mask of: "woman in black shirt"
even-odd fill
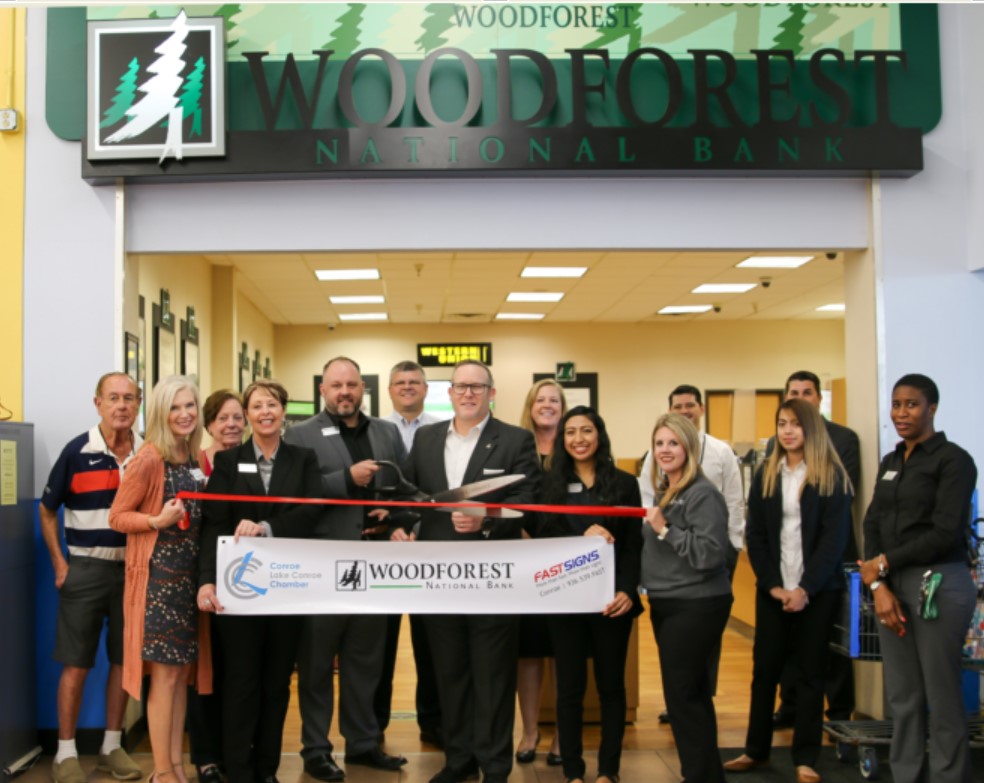
[[[603,612],[552,616],[547,619],[556,658],[557,680],[557,718],[564,775],[568,781],[584,781],[585,763],[582,754],[583,699],[586,687],[588,658],[594,658],[594,673],[601,706],[601,740],[598,756],[598,783],[618,782],[626,706],[624,671],[633,620],[643,611],[637,589],[640,574],[642,541],[640,520],[632,517],[601,517],[574,515],[552,515],[543,518],[540,536],[600,535],[615,548],[615,597]],[[605,423],[591,407],[578,406],[565,413],[556,436],[550,468],[544,479],[542,501],[548,504],[638,506],[642,504],[637,479],[615,467]]]
[[[934,429],[934,418],[940,398],[936,383],[922,374],[904,375],[893,387],[891,419],[902,441],[881,462],[872,500],[864,521],[865,559],[860,574],[873,593],[885,673],[886,696],[894,721],[890,760],[894,781],[910,783],[927,779],[940,783],[971,783],[973,778],[961,686],[961,651],[975,607],[976,591],[968,569],[966,534],[977,469],[971,456]],[[920,604],[923,581],[939,582],[927,612]],[[927,728],[929,739],[928,766],[925,753]]]

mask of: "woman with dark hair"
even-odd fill
[[[539,617],[524,615],[520,617],[519,654],[517,674],[517,691],[520,715],[523,726],[515,755],[517,762],[523,764],[534,762],[540,737],[538,729],[540,699],[546,660],[553,657],[548,630]],[[519,426],[533,433],[541,466],[546,471],[549,467],[561,418],[567,412],[567,403],[562,387],[552,377],[535,382],[526,395]],[[547,757],[547,764],[553,766],[561,764],[558,729],[554,736]],[[536,534],[534,529],[524,529],[524,538]]]
[[[796,708],[793,730],[792,756],[798,783],[819,783],[820,775],[814,770],[821,747],[824,698],[824,670],[831,627],[845,585],[842,557],[850,530],[851,485],[816,406],[794,397],[783,402],[777,411],[775,448],[756,475],[750,488],[746,537],[750,561],[757,580],[755,630],[750,712],[744,754],[723,764],[726,771],[744,772],[767,762],[771,751],[776,690],[786,662],[793,664]]]
[[[898,379],[892,391],[891,418],[901,442],[881,460],[873,496],[863,523],[865,555],[860,574],[873,593],[885,674],[885,692],[894,722],[890,758],[893,779],[899,783],[931,780],[935,783],[970,783],[974,778],[968,744],[968,729],[961,689],[961,651],[975,607],[976,592],[967,564],[967,535],[971,500],[978,473],[971,455],[935,430],[934,419],[940,399],[937,385],[925,375],[910,374]]]
[[[682,415],[671,413],[657,419],[652,438],[652,452],[658,472],[653,478],[657,507],[649,509],[643,529],[642,584],[647,590],[652,624],[658,648],[665,700],[684,778],[689,783],[720,783],[724,778],[718,749],[716,714],[712,698],[711,667],[728,619],[733,599],[726,563],[729,549],[727,505],[720,491],[703,475],[700,466],[700,438],[695,425]]]
[[[618,783],[626,707],[624,672],[633,620],[642,610],[638,592],[642,540],[638,519],[627,517],[599,517],[576,515],[543,516],[538,535],[545,537],[599,535],[615,548],[615,599],[600,613],[568,614],[547,617],[556,660],[557,676],[557,714],[563,770],[567,781],[584,781],[585,763],[582,754],[582,722],[588,658],[593,658],[595,680],[601,707],[601,740],[598,756],[598,782]],[[551,466],[543,481],[542,503],[559,505],[641,506],[639,487],[635,477],[615,467],[605,423],[591,407],[577,406],[564,415],[555,438]]]
[[[211,500],[204,503],[204,525],[199,572],[198,605],[203,612],[219,612],[217,623],[224,654],[223,699],[223,756],[229,783],[274,783],[281,756],[282,734],[290,696],[290,680],[294,668],[303,617],[294,615],[249,615],[225,616],[216,594],[216,545],[219,536],[248,536],[307,537],[317,518],[317,505],[276,503],[254,500],[238,502]],[[243,395],[251,437],[239,447],[218,452],[206,489],[207,494],[312,498],[322,496],[317,458],[312,450],[284,443],[281,437],[288,394],[283,386],[273,380],[253,381]]]
[[[239,394],[228,389],[221,389],[210,394],[203,404],[202,409],[204,430],[211,436],[212,443],[200,452],[199,464],[206,476],[210,476],[216,452],[240,446],[246,425],[242,401]]]

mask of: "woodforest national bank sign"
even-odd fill
[[[881,4],[395,4],[243,4],[203,6],[160,7],[158,34],[147,36],[147,19],[129,19],[137,8],[88,8],[90,88],[83,176],[93,180],[122,177],[130,179],[353,176],[755,174],[856,175],[873,171],[906,177],[922,169],[922,136],[941,116],[936,7]],[[189,56],[183,30],[197,27],[224,30],[224,43],[216,50]],[[49,12],[49,63],[58,62],[58,36],[70,36],[65,9]],[[228,123],[209,144],[200,144],[203,116]],[[72,123],[49,107],[51,127]],[[93,29],[102,32],[99,52],[92,51]],[[60,74],[49,65],[49,91]]]

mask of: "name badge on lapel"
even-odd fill
[[[335,436],[340,434],[339,428],[335,426],[328,427],[322,428],[321,432],[324,437]]]
[[[567,489],[568,493],[573,494],[579,493],[583,492],[583,484],[579,483],[571,483],[567,485]]]
[[[898,474],[898,472],[893,470],[888,470],[882,475],[882,480],[889,481],[894,480]]]
[[[206,478],[204,472],[199,468],[194,468],[190,470],[190,473],[194,479],[198,482],[203,482]]]
[[[238,472],[243,473],[250,473],[254,474],[258,473],[258,466],[254,463],[238,463]]]
[[[492,475],[500,475],[505,473],[505,469],[483,468],[483,475],[489,476]]]

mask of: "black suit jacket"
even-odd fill
[[[312,450],[281,442],[275,458],[268,493],[264,488],[259,472],[242,472],[239,465],[257,465],[253,442],[251,437],[247,442],[236,448],[218,452],[205,491],[210,494],[222,494],[320,498],[320,476],[317,458]],[[199,563],[199,585],[216,583],[216,550],[218,536],[232,536],[240,520],[247,519],[256,522],[267,521],[276,537],[301,538],[310,536],[318,517],[319,506],[251,501],[210,501],[203,502],[203,527]]]
[[[821,497],[812,485],[804,484],[800,500],[801,525],[804,571],[800,584],[810,596],[825,590],[842,589],[845,583],[842,558],[850,530],[852,494],[845,488],[839,487],[828,497]],[[769,498],[763,497],[762,488],[765,465],[756,472],[749,494],[746,539],[748,555],[757,579],[757,587],[766,593],[775,587],[782,587],[780,538],[783,514],[781,477],[777,477],[775,493]]]
[[[527,430],[490,418],[479,438],[464,475],[463,484],[507,474],[525,474],[525,480],[475,499],[495,503],[533,503],[536,496],[540,468],[533,435]],[[405,476],[423,492],[432,493],[448,489],[444,455],[449,423],[444,421],[422,427],[416,434],[410,454],[404,467]],[[521,518],[487,520],[482,531],[468,534],[457,533],[452,525],[450,513],[425,509],[422,514],[418,539],[443,541],[520,538],[522,533]]]

